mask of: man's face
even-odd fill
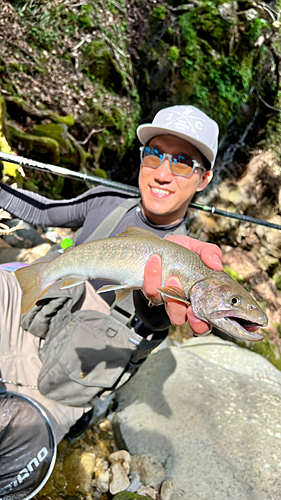
[[[176,175],[171,172],[168,157],[158,168],[151,168],[141,164],[139,178],[139,183],[142,199],[142,207],[144,214],[152,223],[165,225],[168,224],[173,224],[185,216],[189,204],[195,193],[204,189],[211,180],[213,175],[211,171],[205,171],[196,168],[192,175],[188,178]],[[165,153],[189,155],[204,166],[203,158],[201,154],[193,145],[182,139],[172,135],[160,135],[152,139],[149,144]]]

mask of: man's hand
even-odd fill
[[[212,269],[222,271],[222,253],[219,247],[213,244],[202,242],[187,236],[177,235],[174,235],[164,238],[181,245],[198,254],[206,265]],[[187,320],[195,334],[200,335],[208,332],[210,327],[207,323],[197,318],[193,313],[192,306],[188,306],[183,303],[167,297],[167,301],[165,304],[166,310],[172,324],[176,326],[183,325]],[[162,264],[159,255],[155,254],[149,258],[145,268],[143,288],[146,297],[154,304],[164,303],[161,295],[157,290],[161,285]],[[170,276],[166,281],[165,285],[172,285],[182,288],[179,279],[174,276]]]

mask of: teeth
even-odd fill
[[[155,188],[151,188],[153,192],[157,193],[158,194],[164,195],[168,195],[171,193],[168,191],[163,189]]]

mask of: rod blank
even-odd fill
[[[4,153],[0,151],[0,161],[4,161],[16,164],[25,168],[29,168],[76,180],[87,181],[100,185],[117,189],[140,197],[140,192],[139,188],[110,180],[80,172],[76,172],[66,168],[36,161],[12,154]],[[281,225],[276,224],[263,220],[241,214],[237,214],[230,212],[218,209],[214,207],[206,205],[202,205],[191,202],[188,207],[218,215],[254,224],[261,225],[279,230],[281,230]]]

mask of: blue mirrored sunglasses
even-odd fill
[[[140,158],[142,164],[151,168],[158,168],[168,157],[171,172],[176,175],[186,177],[191,177],[195,169],[199,168],[205,171],[206,170],[198,161],[187,155],[174,155],[165,153],[160,150],[159,149],[147,146],[141,146],[140,149]]]

